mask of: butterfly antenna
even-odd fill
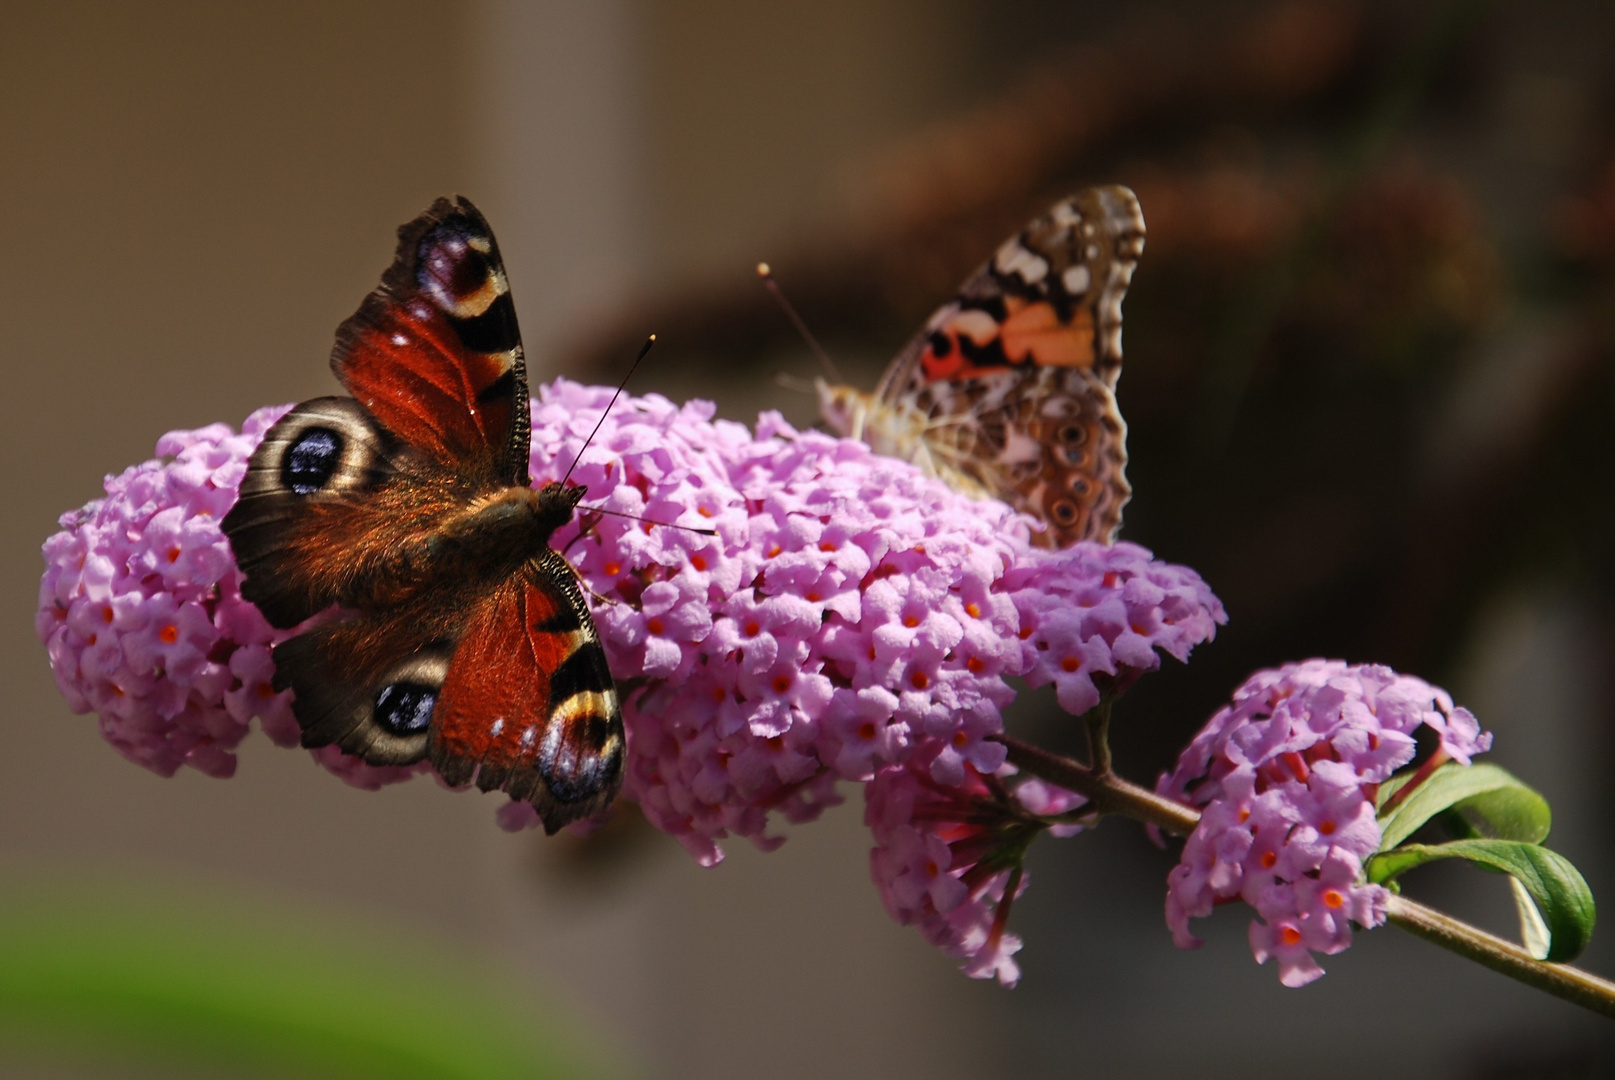
[[[833,361],[814,336],[786,297],[773,275],[769,263],[759,262],[756,269],[757,274],[795,328],[833,380],[839,383],[843,381],[838,369]]]
[[[560,482],[564,486],[581,458],[582,454],[597,433],[640,362],[644,359],[656,341],[656,336],[653,332],[648,337],[609,402],[591,433],[580,448],[571,465]]]
[[[707,536],[717,536],[716,529],[695,527],[660,521],[600,507],[582,506],[581,510],[586,512],[613,516],[641,522],[659,527],[679,529]]]

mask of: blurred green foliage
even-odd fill
[[[125,882],[97,880],[12,891],[0,899],[0,1048],[10,1057],[141,1063],[263,1076],[370,1077],[497,1080],[616,1075],[594,1065],[574,1024],[524,990],[453,961],[390,920],[359,922],[307,903],[279,905],[201,890],[159,890]]]

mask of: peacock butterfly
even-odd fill
[[[222,523],[244,578],[240,590],[276,628],[291,628],[335,605],[341,614],[276,646],[274,688],[294,690],[293,709],[307,747],[334,745],[375,765],[400,765],[426,759],[451,786],[471,783],[533,803],[548,832],[605,808],[622,785],[625,742],[618,693],[575,573],[549,539],[573,514],[586,488],[552,481],[535,490],[529,477],[530,405],[522,345],[504,268],[488,222],[468,200],[443,198],[399,230],[398,249],[379,286],[339,328],[330,365],[351,397],[322,397],[299,404],[269,430],[249,462],[237,502]]]

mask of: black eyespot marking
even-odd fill
[[[1070,502],[1062,500],[1053,504],[1051,511],[1058,523],[1065,525],[1073,523],[1077,517],[1077,510]]]
[[[620,747],[610,754],[603,753],[614,732],[611,724],[604,718],[596,715],[570,725],[553,724],[546,730],[539,754],[539,770],[553,797],[560,803],[575,803],[591,797],[613,785],[621,769],[623,758]]]
[[[324,427],[310,427],[298,435],[283,456],[280,471],[282,483],[298,495],[311,495],[327,484],[336,470],[344,448],[344,440],[338,432]]]
[[[1085,453],[1081,450],[1070,446],[1060,447],[1061,455],[1070,466],[1079,466],[1085,461]]]
[[[1080,443],[1085,441],[1087,437],[1087,431],[1083,426],[1075,424],[1066,424],[1059,429],[1058,438],[1064,443]]]
[[[950,336],[940,331],[934,331],[929,338],[929,345],[933,355],[939,359],[948,357],[953,352],[953,342]]]
[[[430,724],[437,694],[436,688],[413,682],[397,682],[382,688],[376,696],[374,713],[377,723],[390,733],[399,736],[417,735],[425,731]]]
[[[469,243],[470,235],[458,222],[447,222],[422,239],[418,249],[418,280],[423,290],[450,309],[482,288],[492,272],[488,258]]]
[[[1069,486],[1073,493],[1080,497],[1087,495],[1091,488],[1090,483],[1086,477],[1079,475],[1073,475],[1070,479]]]

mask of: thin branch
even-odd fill
[[[1615,983],[1574,967],[1539,961],[1518,945],[1393,892],[1388,907],[1387,920],[1413,934],[1535,988],[1615,1019]],[[1008,748],[1008,760],[1025,772],[1087,797],[1093,810],[1101,814],[1119,814],[1152,824],[1166,831],[1182,835],[1192,832],[1200,820],[1199,812],[1107,772],[1103,773],[1009,736],[996,737]]]
[[[1113,773],[1101,774],[1070,759],[1057,755],[1007,735],[997,737],[1008,749],[1008,760],[1025,771],[1059,786],[1086,796],[1094,809],[1103,814],[1119,814],[1156,825],[1169,832],[1185,835],[1193,831],[1199,820],[1197,811],[1130,782]]]
[[[1415,935],[1533,987],[1609,1017],[1615,1018],[1615,983],[1572,966],[1540,962],[1518,945],[1400,895],[1392,894],[1387,914],[1388,920]]]
[[[1108,740],[1108,729],[1111,713],[1112,699],[1106,695],[1087,717],[1087,726],[1090,749],[1090,767],[1094,773],[1102,776],[1112,771],[1112,755]]]

